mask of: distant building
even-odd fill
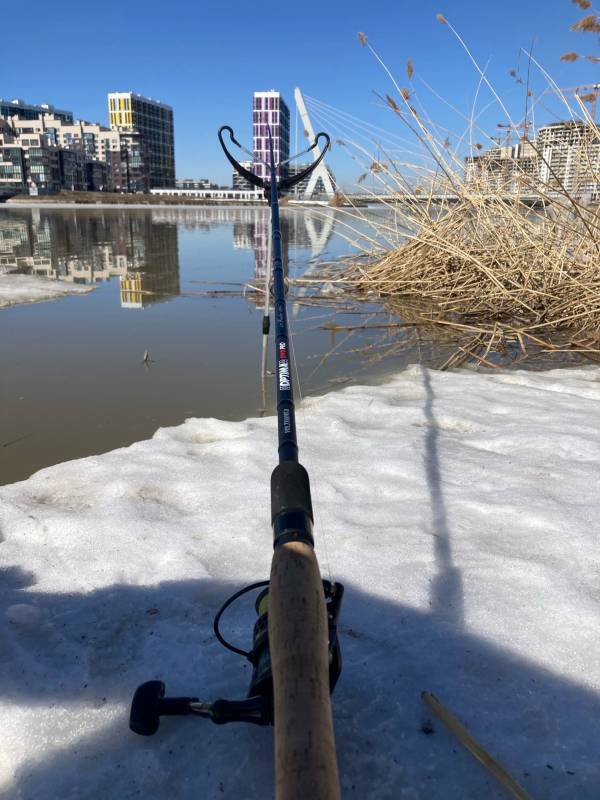
[[[236,190],[259,191],[248,180],[244,178],[234,169],[232,172],[232,188]],[[253,172],[253,162],[250,160],[239,161],[241,166],[250,172]]]
[[[47,144],[42,136],[29,134],[15,135],[2,120],[0,128],[0,194],[6,195],[12,193],[51,194],[61,190],[61,172],[60,149]]]
[[[68,149],[81,148],[89,160],[107,161],[107,151],[120,149],[120,141],[119,134],[102,125],[81,120],[65,124],[53,115],[43,115],[38,122],[39,127],[44,133],[50,144]],[[14,120],[13,125],[18,131],[22,121]]]
[[[89,191],[105,191],[111,188],[111,178],[107,162],[101,161],[86,161],[85,167],[86,187]]]
[[[152,186],[173,187],[174,181],[173,112],[168,106],[132,93],[109,95],[110,128],[82,120],[73,120],[73,113],[47,105],[33,106],[21,100],[0,101],[0,131],[3,135],[0,169],[0,192],[3,196],[24,191],[48,193],[61,190],[97,190],[146,193]]]
[[[204,189],[214,189],[219,188],[217,184],[210,182],[210,180],[206,178],[192,179],[194,178],[186,178],[182,179],[176,180],[175,187],[179,189],[193,190]]]
[[[96,123],[78,120],[65,123],[53,114],[45,114],[34,120],[25,120],[19,117],[11,117],[7,120],[15,133],[35,133],[45,138],[48,144],[70,150],[81,150],[88,161],[104,162],[107,166],[104,189],[119,192],[148,192],[151,186],[150,169],[147,141],[139,130],[124,126],[119,129],[111,129]]]
[[[65,123],[53,114],[44,114],[33,120],[27,120],[17,116],[8,117],[4,122],[4,127],[13,135],[27,141],[34,135],[45,145],[81,155],[61,156],[61,170],[68,173],[61,176],[61,185],[63,189],[70,190],[127,191],[126,179],[119,180],[121,159],[125,162],[128,156],[127,149],[131,144],[126,136],[98,124],[80,120]],[[80,179],[76,179],[72,166],[83,159],[83,163],[78,174]],[[100,167],[86,165],[91,163],[104,165]],[[113,182],[113,174],[117,175],[117,180]],[[145,180],[145,192],[149,181]],[[133,152],[130,161],[135,161]],[[125,176],[126,170],[124,166],[122,172]]]
[[[108,102],[110,126],[112,130],[135,135],[138,157],[145,160],[150,188],[160,188],[173,187],[175,183],[175,165],[173,112],[170,106],[132,92],[116,92],[108,94]]]
[[[549,196],[555,196],[565,189],[575,197],[587,200],[599,200],[600,193],[600,140],[592,126],[580,121],[557,122],[540,128],[534,140],[523,139],[518,144],[493,148],[479,155],[467,157],[465,161],[465,181],[468,186],[484,193],[537,193],[541,191]]]
[[[316,199],[320,197],[330,197],[331,193],[327,191],[323,179],[318,176],[313,189],[309,196],[307,192],[309,184],[310,175],[302,180],[291,189],[291,196],[306,199]],[[309,164],[295,164],[293,163],[288,166],[288,175],[296,175],[308,168]],[[336,184],[336,180],[334,174],[326,164],[325,168],[330,180],[335,192]]]
[[[570,193],[576,196],[596,200],[600,198],[600,141],[593,127],[580,121],[569,121],[550,124],[540,128],[538,132],[537,141],[540,154],[540,178],[548,186],[550,191],[555,190],[557,185],[562,185]]]
[[[68,191],[85,191],[87,188],[87,181],[86,160],[84,152],[78,149],[67,149],[59,148],[59,154],[60,168],[61,188]]]
[[[172,196],[185,197],[220,202],[266,202],[263,197],[262,193],[258,193],[254,190],[238,190],[227,187],[222,187],[207,189],[186,189],[174,187],[162,189],[152,189],[150,194],[167,197]]]
[[[110,180],[114,191],[129,193],[146,193],[151,189],[148,152],[142,136],[137,130],[118,131],[119,141],[119,151],[111,151],[107,159],[110,172]]]
[[[493,148],[479,155],[465,158],[465,181],[468,186],[484,193],[522,193],[533,192],[538,173],[538,157],[535,149],[528,140],[523,140],[517,145]]]
[[[7,140],[4,135],[0,132],[0,196],[6,196],[13,194],[22,193],[26,191],[27,184],[26,171],[23,148],[12,140]]]
[[[10,101],[0,98],[0,117],[18,116],[23,119],[36,120],[43,114],[52,114],[58,119],[64,122],[73,122],[73,116],[72,112],[58,109],[51,105],[47,104],[36,105],[27,103],[21,99],[14,99]]]
[[[253,173],[264,179],[269,179],[268,165],[270,157],[267,124],[271,129],[275,161],[276,165],[289,159],[290,131],[290,113],[287,105],[278,91],[272,90],[254,92],[253,103]],[[279,176],[287,174],[287,167],[285,166],[278,172]]]
[[[52,114],[45,114],[34,120],[28,120],[15,116],[7,118],[7,122],[15,134],[35,134],[43,137],[49,145],[72,150],[81,150],[85,155],[86,159],[106,162],[111,151],[121,151],[121,136],[117,131],[113,131],[97,123],[92,123],[82,120],[66,123]]]

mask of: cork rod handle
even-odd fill
[[[276,547],[272,562],[269,595],[269,636],[274,687],[274,711],[276,800],[339,800],[340,792],[331,707],[329,684],[328,627],[322,580],[314,551],[309,545],[299,542],[290,542]]]

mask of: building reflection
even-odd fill
[[[335,219],[333,210],[326,209],[325,213],[321,212],[318,217],[305,210],[299,211],[284,212],[279,216],[282,235],[282,258],[284,271],[287,275],[291,252],[296,249],[309,250],[311,258],[316,258],[322,254],[332,236]],[[255,256],[254,279],[260,281],[266,277],[270,228],[270,217],[268,209],[252,209],[255,218],[250,221],[234,221],[233,232],[234,249],[253,249]]]
[[[233,226],[233,245],[236,250],[254,250],[254,279],[264,280],[268,255],[268,241],[270,225],[270,212],[267,206],[232,207],[202,206],[193,208],[166,208],[156,209],[153,213],[153,219],[158,222],[171,222],[187,229],[198,229],[207,231],[219,226]],[[285,206],[280,209],[280,221],[282,233],[282,253],[284,268],[287,272],[290,254],[296,248],[310,251],[310,258],[315,259],[323,254],[332,236],[335,223],[335,211],[330,208],[320,208],[317,213],[307,208],[290,208]]]
[[[246,278],[259,286],[265,281],[269,246],[270,212],[267,207],[232,207],[202,206],[193,208],[162,207],[145,210],[109,209],[11,209],[9,214],[0,216],[0,273],[21,273],[82,284],[92,284],[118,279],[121,306],[126,309],[139,309],[181,294],[178,229],[208,231],[223,225],[233,231],[233,249],[253,251],[254,257],[253,275]],[[332,209],[319,209],[318,215],[307,209],[281,208],[281,216],[283,268],[287,275],[289,264],[297,259],[305,268],[307,255],[310,262],[323,254],[334,231],[335,213]],[[247,296],[255,303],[261,299],[251,293]]]
[[[122,308],[140,308],[170,299],[180,293],[178,242],[177,224],[169,222],[157,222],[150,211],[92,210],[63,211],[35,208],[11,210],[10,215],[0,217],[0,273],[21,273],[81,284],[103,283],[117,277],[120,284],[120,300]]]

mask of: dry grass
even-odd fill
[[[395,91],[380,98],[412,136],[418,156],[401,160],[373,154],[358,139],[351,142],[377,187],[377,194],[388,194],[389,218],[376,224],[373,239],[384,242],[384,251],[372,246],[370,256],[345,267],[340,277],[350,291],[368,299],[381,298],[415,326],[428,325],[456,338],[456,349],[444,366],[454,366],[465,361],[492,366],[509,352],[517,360],[542,351],[570,351],[592,359],[600,359],[600,216],[597,203],[591,206],[577,186],[564,185],[552,164],[546,162],[541,147],[514,123],[504,104],[449,21],[440,14],[437,21],[449,28],[476,67],[481,85],[488,88],[505,115],[507,128],[528,147],[538,166],[532,170],[513,159],[510,167],[516,175],[509,190],[502,187],[492,191],[465,174],[464,152],[479,156],[482,149],[473,112],[465,136],[452,137],[428,117],[413,87],[401,87],[362,33],[361,44],[372,52],[391,80]],[[586,105],[595,96],[563,97],[565,119],[580,120],[588,127],[579,152],[587,171],[600,186],[600,132]],[[592,14],[572,26],[575,31],[595,31],[599,20]],[[528,77],[524,90],[534,103]],[[499,145],[489,140],[485,148]],[[407,72],[412,79],[413,62]]]
[[[396,309],[406,318],[403,306],[413,304],[412,317],[415,322],[425,322],[451,329],[470,342],[474,354],[488,354],[512,348],[516,357],[541,348],[555,350],[560,339],[560,348],[600,355],[600,220],[596,214],[584,224],[579,216],[550,210],[540,213],[521,206],[519,202],[482,201],[468,195],[460,197],[456,204],[437,213],[432,202],[429,217],[421,220],[420,229],[401,245],[369,263],[350,267],[344,274],[345,281],[358,293],[393,300]],[[402,216],[423,217],[423,212],[413,215],[414,209],[406,208],[399,212]],[[590,237],[588,230],[592,225],[596,236]]]

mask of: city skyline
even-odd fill
[[[357,41],[357,31],[364,31],[402,86],[406,83],[406,60],[412,57],[415,68],[413,83],[429,105],[434,104],[437,123],[459,134],[465,122],[429,92],[422,80],[463,114],[469,115],[480,78],[447,27],[436,22],[436,12],[445,12],[485,68],[489,77],[513,113],[522,113],[523,89],[510,74],[511,69],[527,72],[526,57],[518,49],[534,47],[535,58],[547,68],[559,85],[569,86],[593,82],[597,67],[588,62],[566,63],[559,61],[564,52],[593,50],[595,44],[568,29],[583,13],[568,0],[555,0],[544,5],[543,14],[536,6],[507,0],[501,15],[486,4],[463,2],[447,10],[431,0],[416,5],[385,2],[370,8],[352,0],[330,4],[317,26],[302,28],[307,39],[303,42],[295,8],[277,8],[270,2],[258,4],[262,40],[270,45],[249,52],[238,45],[248,34],[248,8],[237,1],[224,10],[174,3],[166,16],[163,5],[131,3],[125,9],[109,8],[95,21],[94,37],[108,40],[115,24],[130,34],[127,47],[97,60],[91,59],[88,40],[70,35],[78,24],[75,4],[66,0],[64,19],[56,20],[48,7],[39,6],[34,27],[27,9],[10,8],[13,25],[27,30],[29,47],[26,60],[19,42],[8,37],[4,45],[3,81],[0,94],[73,109],[81,119],[103,122],[106,93],[119,86],[168,103],[177,117],[176,144],[177,177],[206,175],[220,184],[230,183],[229,169],[221,156],[215,133],[221,124],[231,124],[242,142],[251,146],[252,124],[247,108],[254,91],[276,87],[290,105],[296,84],[309,95],[392,132],[405,133],[398,119],[372,93],[394,93],[394,87],[374,58]],[[350,188],[361,170],[336,147],[328,161],[342,184]],[[44,56],[44,41],[60,30],[69,46],[57,51],[50,70]],[[500,118],[497,106],[482,114],[481,123],[492,135]],[[531,79],[535,92],[546,82],[534,66]],[[539,106],[540,122],[553,122],[552,111]],[[491,100],[488,90],[479,91],[481,109]],[[295,145],[295,119],[292,111],[290,149]],[[157,28],[153,21],[160,10],[165,25]]]

